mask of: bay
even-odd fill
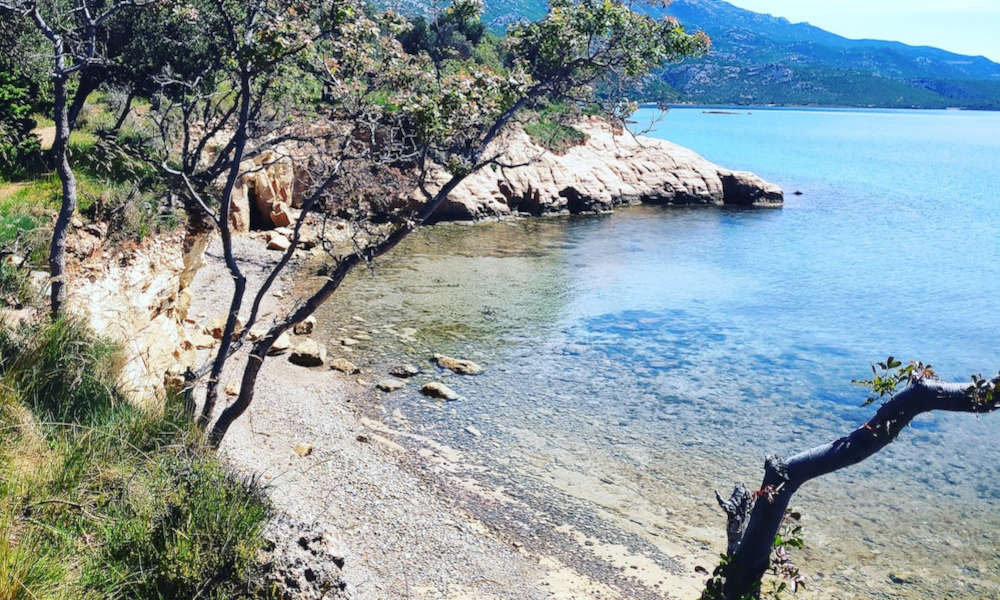
[[[447,405],[428,401],[411,389],[388,396],[381,407],[428,440],[458,448],[483,468],[465,474],[484,488],[516,499],[512,506],[479,506],[485,521],[508,530],[511,519],[530,522],[525,541],[552,549],[581,539],[627,549],[626,556],[649,556],[664,572],[691,576],[694,562],[710,568],[724,540],[724,522],[712,495],[739,480],[756,485],[765,454],[794,452],[845,434],[872,413],[861,405],[866,393],[850,381],[870,375],[869,364],[887,356],[928,361],[948,380],[1000,369],[1000,198],[994,178],[1000,165],[1000,113],[945,111],[878,111],[673,108],[665,114],[646,108],[634,115],[635,129],[687,146],[727,167],[754,171],[786,189],[786,206],[779,210],[634,207],[603,215],[433,226],[417,232],[375,270],[354,275],[320,315],[321,333],[329,337],[360,332],[373,335],[367,354],[375,370],[406,359],[439,376],[427,357],[436,352],[476,359],[488,368],[482,376],[445,379],[464,399]],[[920,418],[892,446],[871,460],[803,488],[795,503],[807,516],[803,568],[813,583],[805,597],[1000,597],[1000,520],[994,513],[1000,490],[998,437],[995,416],[933,415]],[[662,597],[649,566],[633,597]]]

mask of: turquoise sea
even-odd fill
[[[550,550],[586,537],[650,557],[668,571],[688,574],[692,555],[706,567],[721,550],[725,527],[712,495],[739,480],[757,484],[765,454],[794,452],[845,434],[872,414],[853,379],[870,375],[869,364],[890,355],[930,362],[945,379],[1000,370],[1000,113],[942,111],[774,110],[745,108],[728,109],[675,108],[664,114],[647,108],[634,115],[634,128],[688,147],[729,168],[751,170],[785,188],[787,205],[779,210],[634,207],[606,215],[534,219],[474,225],[444,224],[422,230],[376,270],[355,276],[319,320],[330,338],[363,331],[374,335],[367,355],[376,371],[406,359],[438,375],[427,359],[432,351],[472,358],[488,367],[483,376],[446,378],[463,400],[442,405],[419,396],[415,385],[385,398],[381,410],[413,434],[462,450],[479,468],[465,474],[478,485],[516,498],[513,506],[462,497],[491,525]],[[934,415],[921,418],[880,456],[803,488],[796,502],[806,515],[804,569],[812,584],[806,598],[1000,598],[1000,433],[996,416]],[[670,598],[670,592],[643,580],[630,597]],[[586,547],[572,559],[579,568],[601,569],[601,556],[588,560]]]

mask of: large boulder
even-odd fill
[[[783,204],[783,192],[781,188],[764,180],[753,173],[745,171],[724,172],[719,171],[723,186],[724,204],[731,205],[765,207],[779,206]]]

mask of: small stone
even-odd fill
[[[4,263],[11,266],[16,267],[20,267],[24,262],[24,258],[15,254],[8,254],[4,259]]]
[[[362,434],[358,434],[360,435],[356,436],[356,441],[363,443],[370,443],[370,438],[366,435]]]
[[[453,390],[441,382],[434,381],[424,384],[421,389],[421,392],[426,395],[434,398],[438,398],[448,400],[455,400],[458,398],[458,394]]]
[[[358,344],[358,340],[348,337],[346,337],[339,340],[340,344],[344,346],[353,346]]]
[[[248,333],[248,337],[250,341],[258,341],[264,337],[267,333],[267,329],[263,327],[255,327],[250,329]]]
[[[440,367],[450,370],[458,374],[465,375],[479,375],[483,370],[482,366],[472,361],[463,359],[458,359],[438,354],[434,354],[433,358]]]
[[[275,227],[272,231],[276,234],[281,235],[289,239],[293,237],[294,232],[291,228],[287,227]]]
[[[271,213],[269,216],[271,221],[276,227],[287,228],[291,223],[294,218],[287,204],[280,202],[276,202],[272,207]]]
[[[287,332],[284,332],[276,339],[268,351],[268,355],[279,355],[289,350],[292,344],[291,339]]]
[[[205,328],[205,333],[218,340],[222,339],[226,324],[227,316],[223,315],[212,320]],[[241,319],[237,318],[233,335],[235,337],[242,328],[243,324]]]
[[[308,444],[301,443],[297,444],[293,447],[294,452],[301,457],[306,457],[312,454],[313,450],[313,446]]]
[[[294,326],[293,330],[296,335],[311,335],[315,327],[316,321],[315,316],[310,316]]]
[[[322,366],[325,362],[326,358],[326,347],[311,339],[307,338],[296,345],[289,356],[289,361],[294,364],[301,366],[310,367]]]
[[[372,340],[372,338],[369,334],[359,333],[354,335],[354,338],[361,341],[368,341]]]
[[[71,220],[71,224],[74,229],[79,229],[84,227],[84,223],[81,219],[77,217],[73,217]]]
[[[346,374],[355,374],[360,373],[360,369],[355,364],[348,360],[343,358],[335,358],[330,363],[330,368]]]
[[[230,396],[235,396],[239,394],[240,388],[239,384],[235,381],[229,381],[226,385],[224,389],[224,393]]]
[[[421,370],[417,366],[410,364],[401,364],[392,367],[388,372],[392,375],[399,378],[407,378],[415,376],[421,373]]]
[[[290,246],[290,241],[286,237],[273,233],[268,236],[267,250],[286,251]]]
[[[375,386],[380,390],[386,392],[393,392],[405,386],[405,382],[394,378],[387,378],[379,381]]]
[[[466,427],[463,429],[472,436],[479,437],[483,434],[474,426],[471,425]]]

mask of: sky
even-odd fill
[[[914,45],[928,45],[963,54],[982,55],[1000,63],[1000,0],[727,0],[732,4],[743,8],[786,18],[793,22],[805,21],[834,33],[851,38],[870,38],[899,41]]]

